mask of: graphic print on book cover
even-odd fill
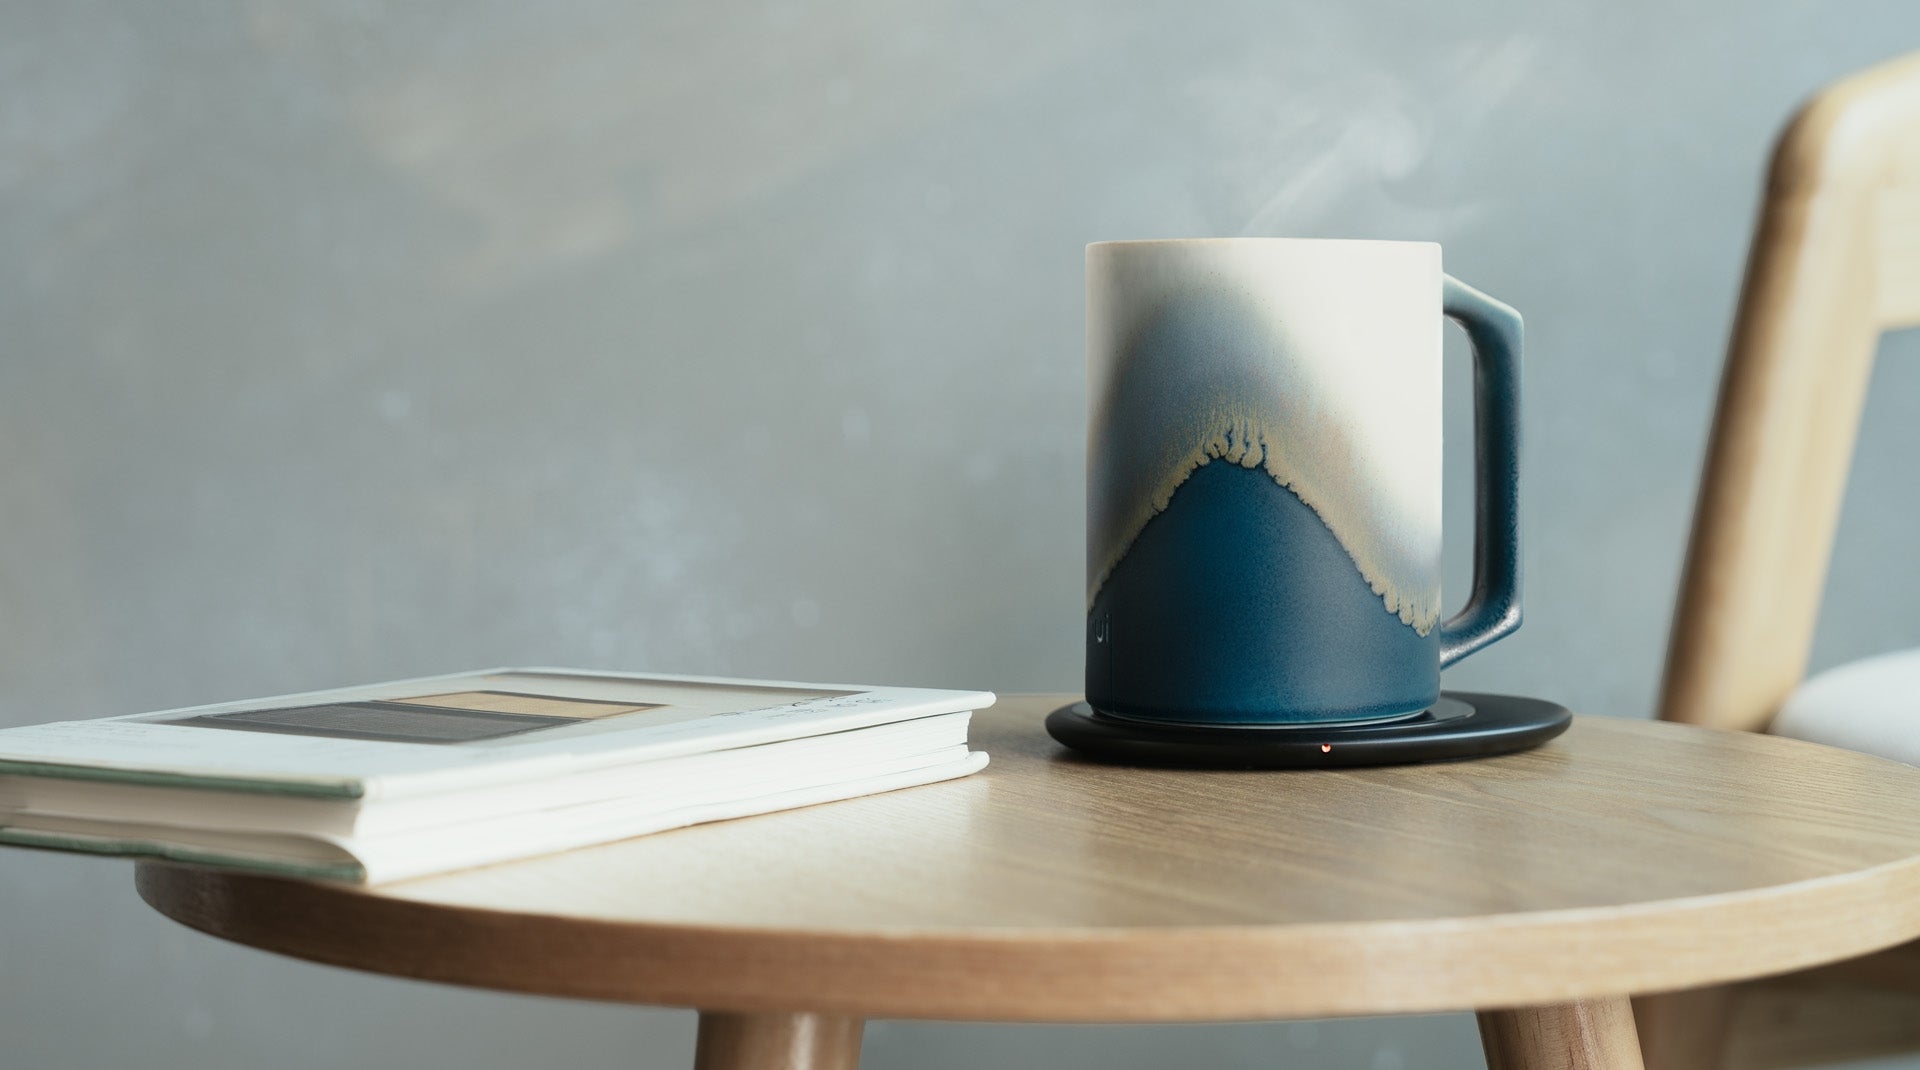
[[[693,719],[716,712],[700,708],[715,701],[732,710],[854,695],[845,690],[682,681],[652,681],[653,701],[592,699],[493,689],[245,710],[162,719],[154,723],[191,727],[376,742],[442,745],[489,742],[539,731],[605,722],[629,722],[644,715],[656,722]]]

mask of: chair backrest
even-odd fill
[[[1742,729],[1763,729],[1804,674],[1878,336],[1887,329],[1920,325],[1920,53],[1863,71],[1820,92],[1787,126],[1775,150],[1725,367],[1670,643],[1659,711],[1663,719]]]

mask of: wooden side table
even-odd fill
[[[1785,739],[1652,722],[1580,717],[1563,737],[1533,752],[1459,764],[1314,772],[1204,772],[1111,768],[1076,760],[1043,736],[1040,719],[1065,697],[1020,697],[977,716],[975,736],[994,764],[968,780],[652,836],[567,854],[365,890],[154,864],[139,866],[139,893],[166,916],[232,941],[312,960],[400,976],[540,994],[700,1008],[699,1068],[853,1067],[865,1017],[1074,1022],[1181,1022],[1476,1010],[1492,1067],[1640,1067],[1628,995],[1750,977],[1854,956],[1920,936],[1920,769]]]

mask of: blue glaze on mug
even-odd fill
[[[1089,373],[1087,698],[1096,708],[1122,716],[1189,724],[1318,724],[1392,718],[1421,710],[1438,699],[1440,669],[1511,632],[1519,624],[1518,395],[1521,324],[1513,310],[1443,275],[1438,247],[1424,243],[1234,239],[1096,244],[1088,250],[1088,369]],[[1475,350],[1477,507],[1474,589],[1462,613],[1440,619],[1441,325],[1444,314],[1466,326]]]
[[[1107,576],[1088,615],[1086,691],[1090,704],[1106,712],[1144,719],[1227,724],[1319,723],[1395,716],[1424,709],[1439,695],[1438,633],[1422,634],[1387,610],[1343,547],[1313,510],[1262,471],[1214,461],[1195,470],[1142,530]]]
[[[1157,296],[1115,341],[1106,381],[1090,398],[1088,500],[1090,601],[1132,541],[1194,471],[1212,462],[1259,471],[1306,503],[1338,540],[1383,607],[1425,636],[1437,623],[1440,602],[1439,291],[1431,292],[1416,330],[1378,330],[1331,351],[1324,331],[1305,330],[1298,317],[1283,319],[1251,292],[1217,285],[1182,287]],[[1392,360],[1359,361],[1345,348],[1386,349]],[[1423,344],[1432,351],[1429,361],[1408,360],[1395,349],[1416,350]]]

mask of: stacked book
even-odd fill
[[[991,693],[594,673],[554,669],[505,669],[98,720],[42,724],[0,731],[0,844],[147,857],[349,882],[384,882],[596,844],[672,828],[790,808],[962,777],[987,764],[966,742],[970,712],[992,704]]]

